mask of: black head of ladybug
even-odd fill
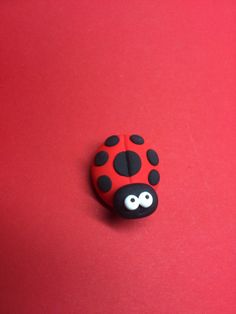
[[[119,214],[126,218],[141,218],[147,216],[151,214],[156,210],[158,203],[158,198],[156,193],[154,189],[150,185],[144,184],[134,183],[136,184],[129,184],[122,187],[115,193],[114,198],[114,205],[115,209],[119,212]]]

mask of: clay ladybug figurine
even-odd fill
[[[151,214],[156,210],[158,203],[158,197],[155,190],[159,182],[160,176],[157,167],[159,160],[157,153],[145,141],[140,135],[114,135],[107,138],[103,145],[100,146],[95,156],[91,169],[91,175],[93,184],[99,196],[108,206],[116,209],[120,215],[126,218],[139,218],[147,216]]]

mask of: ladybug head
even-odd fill
[[[122,187],[115,193],[114,198],[114,207],[123,217],[128,218],[141,218],[147,216],[151,214],[156,210],[158,203],[158,199],[157,195],[155,191],[151,186],[147,184],[136,183],[134,184],[129,184]]]

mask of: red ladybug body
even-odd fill
[[[139,218],[147,216],[154,212],[158,204],[158,198],[155,189],[159,182],[160,176],[157,167],[159,160],[157,153],[144,140],[140,135],[112,135],[99,148],[95,156],[91,169],[92,181],[97,192],[100,197],[108,206],[113,207],[125,218]]]

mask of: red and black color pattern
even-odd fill
[[[101,199],[110,207],[115,208],[124,218],[139,218],[147,216],[151,214],[156,210],[158,203],[158,197],[156,192],[156,188],[160,180],[160,176],[157,167],[159,163],[159,158],[157,152],[139,135],[112,135],[106,139],[103,145],[100,146],[95,156],[91,169],[91,176],[94,187]]]

